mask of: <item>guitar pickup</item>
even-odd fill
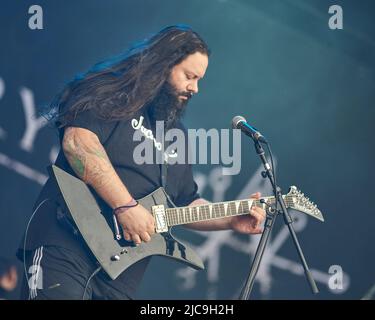
[[[165,209],[164,205],[155,205],[157,206],[152,206],[152,213],[154,217],[155,221],[155,229],[156,233],[168,232],[168,225],[166,219]]]

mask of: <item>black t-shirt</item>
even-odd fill
[[[107,121],[97,118],[93,111],[88,110],[78,114],[69,126],[84,128],[95,133],[104,147],[112,165],[132,196],[136,199],[142,198],[161,186],[161,165],[156,163],[156,152],[155,143],[160,142],[156,140],[155,122],[151,120],[148,112],[138,112],[132,119],[125,121]],[[57,191],[51,179],[49,179],[44,186],[35,204],[34,209],[46,198],[53,199],[45,202],[32,219],[27,234],[25,250],[33,250],[42,245],[58,245],[82,254],[82,250],[87,251],[87,247],[58,223],[56,217],[56,206],[54,201]],[[186,206],[199,197],[196,184],[193,178],[191,164],[169,164],[167,173],[166,191],[177,206]],[[154,163],[138,165],[133,158],[133,150],[141,141],[133,141],[133,136],[136,130],[141,130],[137,133],[142,137],[142,141],[147,140],[153,145],[154,155]],[[129,287],[135,290],[147,266],[149,259],[144,259],[129,269],[128,274]],[[58,154],[55,164],[76,177],[62,150]],[[185,156],[187,160],[188,147],[186,130],[180,121],[174,126],[185,131]],[[64,128],[59,131],[60,142],[64,133]],[[24,247],[23,241],[20,250]]]

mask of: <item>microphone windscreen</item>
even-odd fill
[[[246,122],[246,119],[244,117],[240,116],[235,116],[232,120],[232,128],[236,129],[238,128],[238,124],[241,122]]]

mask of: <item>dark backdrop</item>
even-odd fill
[[[375,282],[373,185],[374,171],[373,129],[375,88],[374,71],[375,42],[374,1],[276,0],[263,1],[241,0],[174,1],[170,0],[110,1],[1,1],[0,14],[0,255],[12,257],[31,213],[31,208],[46,177],[46,166],[54,160],[58,147],[57,134],[45,125],[35,132],[27,131],[26,119],[34,117],[33,112],[52,98],[74,74],[84,71],[96,62],[121,52],[131,43],[159,30],[167,24],[183,23],[191,25],[208,43],[213,52],[205,79],[201,81],[200,92],[192,101],[185,119],[186,125],[191,128],[229,128],[232,117],[238,114],[243,115],[265,133],[272,144],[277,163],[279,183],[285,191],[294,183],[315,201],[325,216],[325,224],[298,214],[295,226],[307,259],[321,292],[317,299],[361,298]],[[179,230],[180,235],[197,248],[208,269],[198,273],[171,262],[155,258],[138,293],[140,298],[181,299],[229,299],[236,298],[245,277],[259,237],[238,236],[231,232],[198,233]],[[253,297],[260,299],[308,299],[313,298],[303,277],[296,252],[285,228],[279,219],[257,279]],[[270,194],[269,188],[259,177],[259,162],[250,143],[242,139],[242,168],[239,175],[222,177],[219,165],[196,166],[195,173],[203,197],[215,201],[242,198],[257,190]],[[333,4],[341,5],[344,13],[344,30],[331,30],[328,26],[328,7]],[[28,26],[28,8],[35,3],[43,7],[44,30],[30,30]],[[339,265],[345,274],[342,290],[328,289],[329,267]]]

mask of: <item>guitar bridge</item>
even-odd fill
[[[164,205],[155,205],[157,206],[152,206],[152,213],[154,217],[155,221],[155,225],[156,233],[168,232],[168,225],[166,219],[165,209]]]

